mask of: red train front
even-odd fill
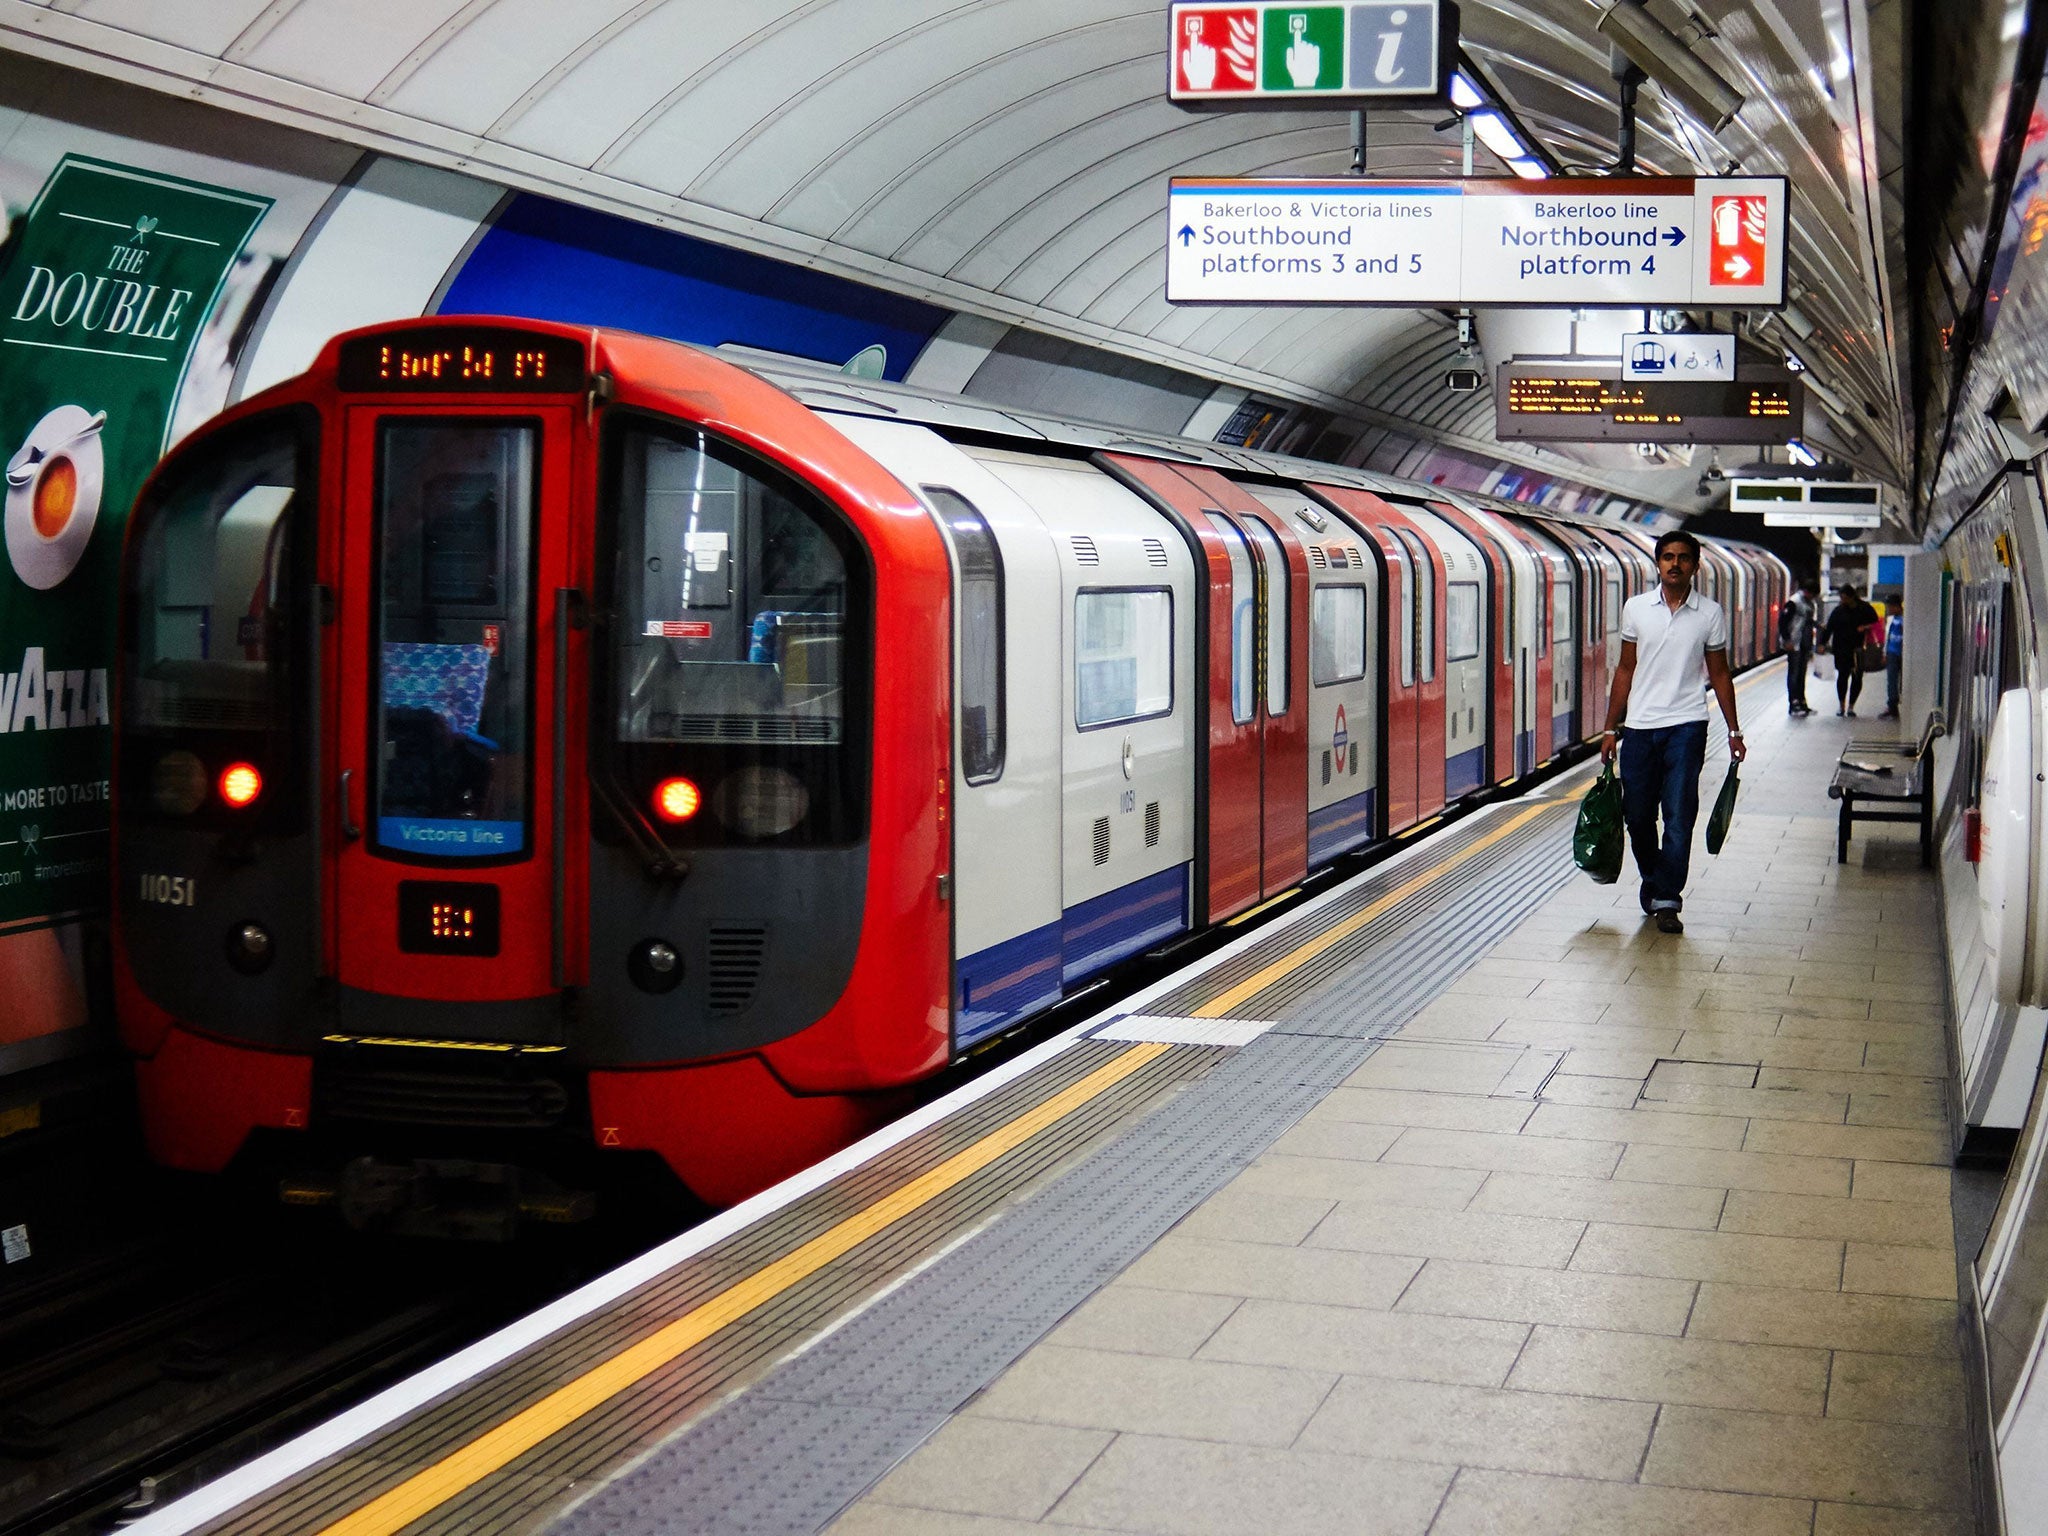
[[[485,1228],[528,1214],[574,1215],[590,1157],[633,1148],[658,1155],[702,1198],[733,1200],[841,1145],[949,1054],[945,669],[886,662],[948,653],[948,555],[911,495],[796,401],[738,369],[663,342],[542,324],[422,321],[330,342],[311,372],[221,417],[160,466],[131,521],[124,566],[115,816],[118,997],[153,1155],[174,1167],[220,1171],[239,1157],[282,1172],[305,1199],[337,1195],[359,1219],[406,1223],[421,1181],[459,1185]]]

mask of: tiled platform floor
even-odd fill
[[[1016,1536],[1050,1527],[1174,1533],[1684,1536],[1932,1536],[1970,1529],[1943,1110],[1943,1024],[1933,882],[1895,841],[1861,863],[1892,829],[1861,831],[1849,866],[1835,866],[1827,773],[1842,742],[1867,721],[1785,720],[1776,678],[1744,690],[1753,751],[1734,835],[1720,859],[1697,858],[1683,937],[1660,937],[1636,911],[1634,887],[1571,882],[1258,1161],[1025,1357],[835,1524],[838,1536]],[[1540,1078],[1530,1064],[1555,1067],[1531,1097],[1501,1090]],[[1726,761],[1716,747],[1703,786],[1711,798]]]

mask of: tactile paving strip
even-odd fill
[[[1512,927],[1570,873],[1567,855],[1553,837],[1504,838],[1501,856],[1450,872],[1371,951],[1372,965],[1304,990],[1295,1003],[1302,1012],[1248,1043],[1134,1126],[747,1390],[689,1427],[546,1527],[555,1536],[698,1536],[708,1532],[804,1536],[817,1531],[1060,1321],[1253,1160],[1365,1060],[1385,1037],[1462,973],[1470,958]],[[1366,908],[1370,897],[1318,915],[1327,925]],[[1537,817],[1531,828],[1553,832],[1556,818]]]
[[[202,1529],[212,1536],[264,1536],[317,1531],[599,1363],[803,1244],[1118,1057],[1130,1046],[1090,1041],[1065,1051],[1032,1072],[816,1191],[771,1220],[736,1233],[398,1425]],[[774,1359],[969,1230],[1158,1096],[1208,1069],[1223,1053],[1214,1046],[1174,1047],[1015,1149],[577,1422],[573,1426],[406,1528],[415,1534],[503,1529],[647,1448],[702,1405],[741,1385]]]

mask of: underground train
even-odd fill
[[[1648,540],[1633,530],[1304,461],[1050,421],[840,375],[751,366],[641,335],[497,318],[438,317],[339,336],[306,374],[240,404],[176,448],[141,493],[124,545],[116,714],[114,925],[117,1005],[153,1156],[176,1169],[278,1168],[287,1197],[398,1225],[453,1197],[491,1226],[581,1214],[593,1168],[657,1159],[700,1199],[731,1203],[870,1129],[911,1086],[1142,954],[1268,903],[1349,855],[1529,773],[1600,729],[1623,599],[1655,581]],[[1700,581],[1732,614],[1736,666],[1769,655],[1789,572],[1762,549],[1711,542]]]

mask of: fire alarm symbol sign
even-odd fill
[[[1248,6],[1208,8],[1182,8],[1174,11],[1177,33],[1173,40],[1175,88],[1180,93],[1219,94],[1255,91],[1258,54],[1258,7]]]
[[[1762,195],[1714,196],[1710,216],[1711,281],[1714,286],[1764,286],[1766,282],[1768,200]]]

